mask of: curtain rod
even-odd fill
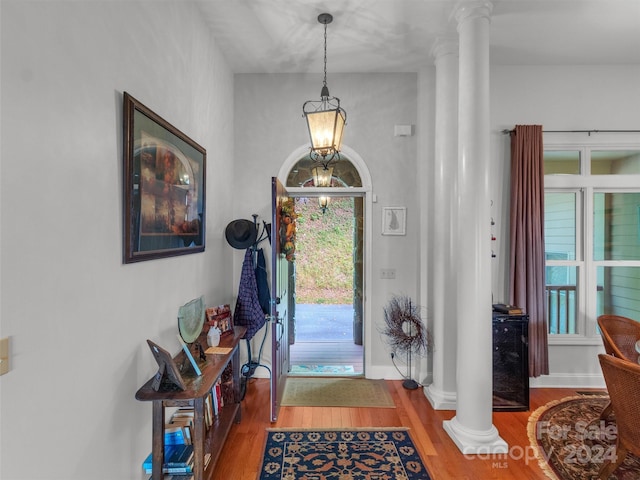
[[[586,133],[590,136],[593,133],[640,133],[640,130],[543,130],[543,133]],[[502,132],[504,134],[511,134],[516,130],[503,129]]]

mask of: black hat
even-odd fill
[[[258,232],[256,227],[252,221],[243,219],[239,219],[231,222],[227,225],[225,232],[226,240],[233,248],[240,249],[246,249],[252,246],[256,241]]]

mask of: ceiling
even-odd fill
[[[317,20],[318,13],[329,12],[335,17],[328,26],[328,72],[360,73],[381,72],[413,72],[434,63],[430,51],[437,37],[456,36],[456,21],[450,17],[458,0],[195,0],[200,7],[216,41],[225,55],[233,71],[237,73],[305,73],[322,71],[323,27]],[[565,65],[640,64],[640,0],[493,0],[490,33],[490,63],[497,65]]]

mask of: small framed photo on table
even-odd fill
[[[382,235],[406,235],[406,207],[383,207],[382,212]]]
[[[220,305],[216,307],[210,307],[205,310],[206,318],[209,327],[217,327],[220,331],[221,335],[230,334],[234,332],[234,328],[233,319],[230,308],[230,305],[226,304],[224,305]]]

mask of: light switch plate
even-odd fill
[[[0,375],[6,374],[9,370],[9,337],[4,338],[0,339]]]

